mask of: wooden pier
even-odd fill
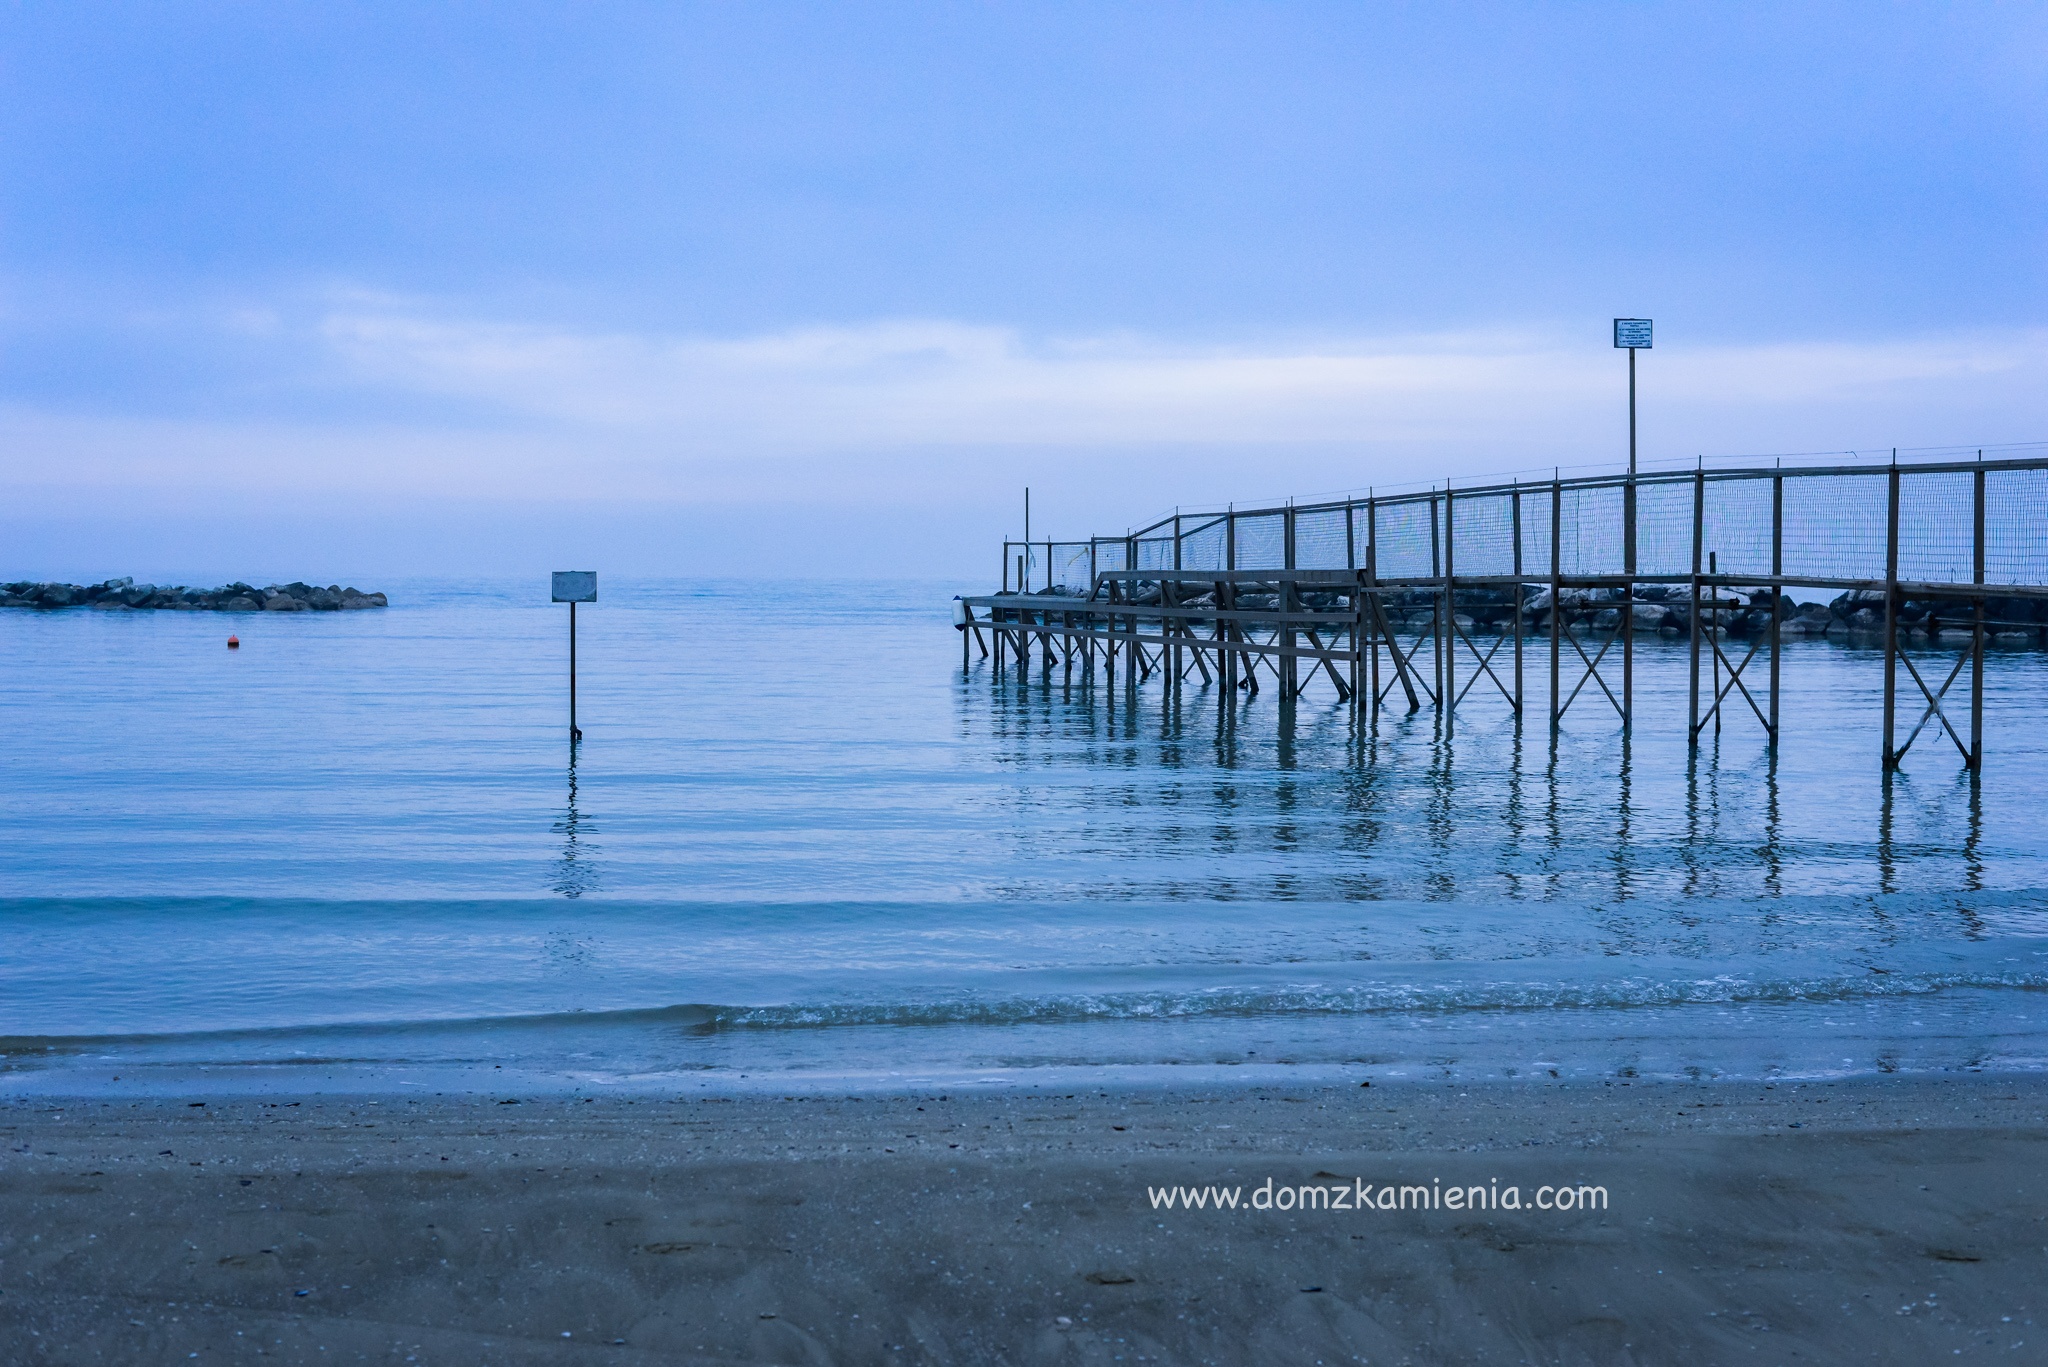
[[[1867,604],[1858,624],[1883,641],[1882,767],[1892,770],[1929,727],[1952,740],[1968,770],[1982,767],[1985,642],[1993,632],[2039,636],[2048,616],[2048,456],[2019,459],[1681,471],[1513,483],[1171,517],[1120,537],[1004,543],[1002,591],[959,600],[963,669],[976,642],[998,670],[1014,669],[1085,686],[1217,685],[1221,705],[1272,686],[1284,706],[1323,686],[1372,726],[1386,709],[1430,710],[1450,729],[1460,707],[1484,702],[1526,720],[1532,650],[1551,729],[1575,707],[1611,708],[1624,735],[1634,726],[1635,636],[1677,626],[1690,643],[1689,742],[1727,715],[1752,714],[1771,747],[1779,741],[1781,673],[1793,587],[1853,593]],[[1955,653],[1947,672],[1920,670],[1907,640]],[[1968,674],[1966,709],[1955,687]]]

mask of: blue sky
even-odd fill
[[[975,573],[1030,482],[1042,529],[1114,531],[1180,505],[1609,462],[1625,454],[1620,358],[1606,344],[1612,315],[1655,316],[1659,348],[1644,360],[1644,451],[1650,459],[2048,439],[2048,320],[2043,320],[2048,11],[2033,5],[206,5],[10,5],[0,11],[0,493],[1,574],[365,576],[599,564],[625,572]]]

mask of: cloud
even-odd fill
[[[1272,336],[1208,343],[1130,333],[1034,337],[1014,328],[947,320],[883,320],[721,337],[581,329],[477,318],[360,290],[304,300],[161,312],[130,328],[128,348],[178,355],[175,383],[207,392],[205,404],[150,404],[83,368],[57,404],[22,395],[0,415],[0,439],[29,457],[8,463],[0,488],[32,507],[147,498],[157,507],[333,501],[368,507],[409,500],[478,507],[555,502],[723,506],[845,503],[930,507],[1002,500],[1027,481],[1086,523],[1112,526],[1171,507],[1612,462],[1626,455],[1621,358],[1604,344],[1558,327],[1372,336]],[[1692,346],[1672,327],[1642,362],[1645,460],[1705,454],[2018,441],[2048,429],[2048,330],[1741,346]]]
[[[478,404],[509,416],[617,432],[662,432],[682,449],[746,442],[764,449],[871,451],[909,445],[1016,446],[1470,441],[1571,435],[1610,418],[1619,382],[1617,359],[1606,347],[1535,331],[1270,340],[1262,344],[1196,345],[1132,334],[1029,339],[1014,329],[939,320],[898,320],[723,338],[591,333],[428,317],[399,310],[339,310],[322,319],[318,333],[354,382]],[[2036,387],[2048,372],[2048,331],[1871,341],[1665,349],[1641,359],[1659,403],[1701,410],[1894,402],[1907,390],[1941,401],[1944,391]]]

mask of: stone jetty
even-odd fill
[[[355,610],[386,607],[389,601],[383,592],[364,593],[352,587],[321,587],[298,582],[257,587],[240,581],[212,589],[137,583],[130,578],[119,578],[92,585],[24,581],[0,584],[0,606],[42,609],[85,607],[101,610],[165,610],[243,612],[271,611],[278,612]]]

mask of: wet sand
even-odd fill
[[[928,1094],[881,1098],[109,1098],[0,1105],[0,1357],[10,1362],[887,1363],[1610,1363],[2048,1361],[2048,1079],[1967,1077],[1810,1084],[1444,1084]],[[1371,1192],[1372,1210],[1156,1210],[1146,1188],[1215,1185],[1251,1194],[1266,1183]],[[1556,1184],[1604,1186],[1606,1210],[1448,1210],[1449,1187],[1517,1188],[1524,1203]],[[1384,1184],[1429,1187],[1436,1209],[1378,1210]]]

